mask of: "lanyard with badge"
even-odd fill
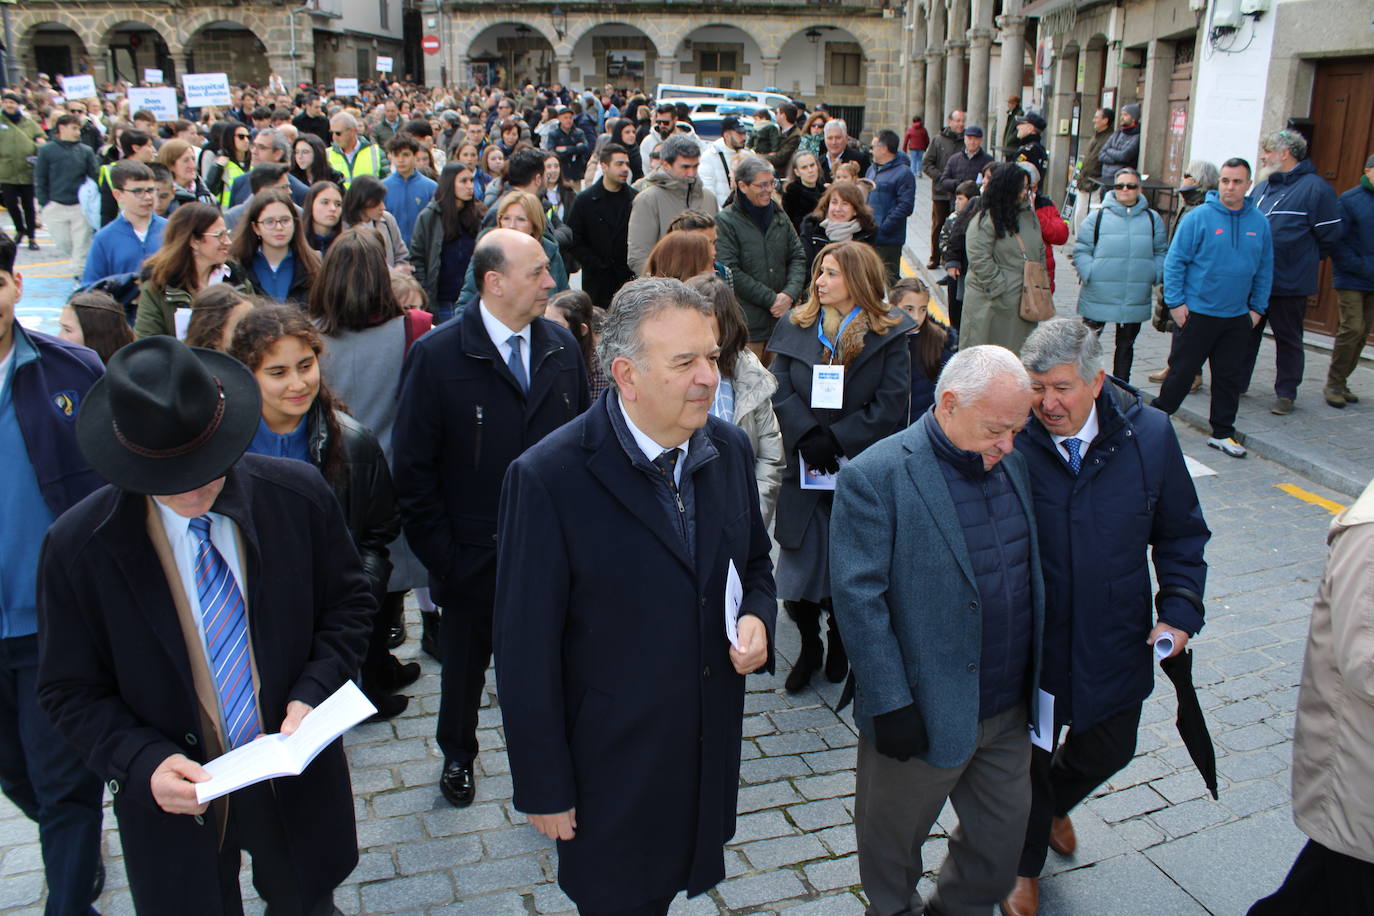
[[[830,340],[824,330],[824,313],[817,318],[817,335],[820,342],[829,354],[826,364],[813,364],[813,377],[810,407],[824,409],[843,409],[844,367],[833,363],[839,344]],[[842,321],[836,335],[836,341],[842,339],[844,331],[859,313],[860,307],[856,305]]]

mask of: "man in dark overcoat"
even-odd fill
[[[1057,318],[1041,324],[1028,338],[1020,356],[1032,379],[1032,416],[1016,443],[1030,470],[1047,600],[1041,688],[1053,696],[1054,725],[1070,725],[1067,735],[1054,752],[1034,747],[1031,762],[1032,806],[1015,889],[1001,907],[1008,916],[1034,916],[1038,909],[1038,879],[1050,847],[1067,856],[1075,851],[1077,842],[1069,811],[1133,759],[1142,705],[1154,687],[1154,656],[1177,655],[1203,626],[1202,601],[1206,571],[1204,549],[1210,537],[1180,446],[1166,414],[1145,404],[1138,391],[1103,373],[1098,336],[1078,318]],[[1149,566],[1151,555],[1160,589],[1157,617],[1153,611]]]
[[[135,908],[141,916],[242,913],[238,879],[242,849],[252,853],[255,884],[271,912],[317,916],[334,913],[332,894],[357,863],[353,797],[341,742],[328,746],[299,777],[258,783],[203,806],[196,799],[195,784],[210,777],[200,765],[265,733],[293,733],[310,711],[357,674],[377,607],[337,500],[319,473],[299,462],[244,454],[261,418],[258,386],[250,371],[223,353],[186,347],[171,337],[156,336],[128,345],[111,358],[106,375],[90,389],[77,420],[77,441],[92,469],[111,482],[62,515],[47,533],[39,575],[39,700],[54,724],[110,789]]]
[[[440,642],[443,668],[437,740],[444,757],[439,790],[450,804],[463,808],[474,801],[477,720],[492,650],[492,611],[497,561],[497,509],[502,480],[510,463],[534,443],[588,408],[588,375],[578,346],[569,331],[542,317],[553,282],[543,247],[527,233],[496,228],[484,235],[474,251],[471,269],[481,297],[456,317],[415,342],[405,364],[394,432],[396,489],[408,541],[428,571],[433,601],[443,609]]]
[[[497,675],[517,809],[542,833],[559,841],[559,883],[585,916],[662,916],[679,890],[701,894],[725,877],[722,845],[734,835],[745,675],[764,666],[771,671],[776,604],[766,532],[757,502],[752,450],[739,427],[707,417],[716,386],[717,343],[709,304],[678,280],[655,278],[632,281],[616,295],[599,348],[600,361],[615,384],[583,415],[529,450],[511,466],[502,494],[495,636]],[[727,639],[727,590],[733,572],[739,585],[736,642]]]

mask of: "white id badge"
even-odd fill
[[[813,380],[810,406],[814,408],[829,409],[843,409],[844,365],[821,364],[813,366]]]

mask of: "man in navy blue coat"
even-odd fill
[[[734,835],[745,675],[771,663],[776,602],[767,535],[758,506],[751,448],[740,428],[708,416],[716,387],[719,347],[707,301],[675,279],[634,280],[615,295],[598,354],[614,385],[583,415],[531,448],[511,465],[501,496],[495,626],[497,674],[516,805],[542,834],[559,841],[559,883],[585,916],[662,916],[679,890],[702,894],[724,877],[723,844]],[[738,624],[734,644],[727,637],[727,616]],[[726,597],[736,581],[738,605]]]
[[[443,668],[437,739],[445,759],[440,778],[441,794],[456,807],[470,806],[475,796],[476,726],[491,654],[492,613],[497,562],[497,511],[501,482],[510,464],[526,449],[588,408],[588,375],[577,344],[568,331],[542,317],[552,281],[544,248],[526,233],[497,228],[483,236],[473,253],[472,269],[481,297],[455,318],[415,341],[404,367],[394,433],[396,489],[408,541],[428,571],[433,599],[443,609],[440,644]]]
[[[1032,807],[1015,890],[1002,907],[1007,916],[1033,916],[1038,906],[1038,878],[1050,847],[1067,856],[1077,847],[1069,811],[1133,758],[1143,701],[1154,689],[1154,655],[1178,655],[1203,625],[1202,600],[1206,571],[1204,549],[1210,536],[1179,445],[1166,414],[1145,404],[1138,391],[1103,373],[1099,338],[1078,318],[1058,318],[1041,324],[1027,340],[1020,355],[1032,379],[1033,416],[1016,442],[1030,470],[1047,600],[1040,687],[1054,697],[1054,725],[1069,725],[1067,736],[1054,753],[1034,747],[1031,762]],[[1160,590],[1157,621],[1152,611],[1149,560],[1151,553]]]

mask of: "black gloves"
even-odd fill
[[[839,469],[838,458],[843,452],[838,442],[827,427],[817,426],[806,433],[798,442],[797,447],[808,466],[813,469],[827,473],[835,473]]]
[[[928,745],[928,738],[921,714],[914,703],[909,705],[874,717],[875,747],[879,753],[900,761],[905,761],[924,752]]]

